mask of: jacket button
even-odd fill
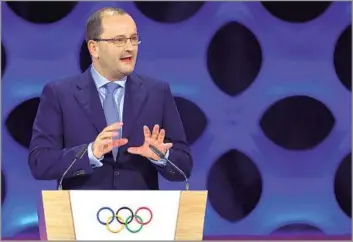
[[[114,175],[117,176],[121,175],[120,174],[120,172],[118,171],[114,171]]]

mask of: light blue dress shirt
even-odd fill
[[[110,82],[110,81],[105,78],[98,73],[94,68],[92,64],[91,67],[91,73],[96,87],[98,91],[101,104],[103,107],[103,102],[106,95],[106,90],[104,86],[106,84]],[[119,107],[120,120],[123,120],[123,110],[125,91],[126,77],[118,81],[113,81],[118,84],[123,88],[118,88],[116,92],[115,90],[114,98],[117,105],[118,107],[118,100],[119,92],[123,92],[121,100]],[[103,166],[103,163],[101,162],[104,158],[104,156],[98,159],[93,155],[92,147],[93,143],[94,142],[91,142],[88,147],[88,155],[90,162],[92,168],[99,167]],[[162,159],[157,161],[149,159],[151,162],[159,166],[165,166],[166,164],[166,160]],[[169,151],[168,149],[166,156],[167,160],[169,155]],[[122,134],[123,132],[121,128]],[[140,131],[143,132],[143,130]]]

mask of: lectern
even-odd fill
[[[71,190],[69,191],[42,191],[41,202],[38,213],[39,217],[41,240],[150,240],[202,240],[203,236],[204,221],[207,199],[207,191],[113,191]]]

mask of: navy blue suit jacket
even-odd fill
[[[123,136],[129,140],[128,144],[120,147],[117,162],[113,162],[112,151],[104,156],[103,167],[91,168],[87,153],[73,165],[63,181],[63,189],[126,190],[132,190],[159,189],[158,182],[158,172],[165,178],[171,181],[184,181],[183,176],[169,164],[164,167],[158,167],[145,158],[138,155],[134,155],[127,152],[128,147],[142,145],[144,140],[143,125],[147,125],[151,130],[156,123],[166,130],[166,142],[172,142],[173,146],[170,150],[169,157],[189,178],[192,168],[192,159],[181,120],[170,89],[168,84],[135,74],[131,74],[127,79],[125,93],[123,123]],[[35,179],[42,180],[59,180],[78,152],[95,139],[98,134],[107,126],[104,114],[94,82],[89,69],[77,76],[48,83],[44,86],[34,125],[28,160],[31,172]]]

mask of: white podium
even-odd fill
[[[69,191],[43,191],[39,211],[40,235],[42,240],[136,240],[202,240],[203,236],[204,219],[207,200],[207,191],[98,191],[73,190]]]

